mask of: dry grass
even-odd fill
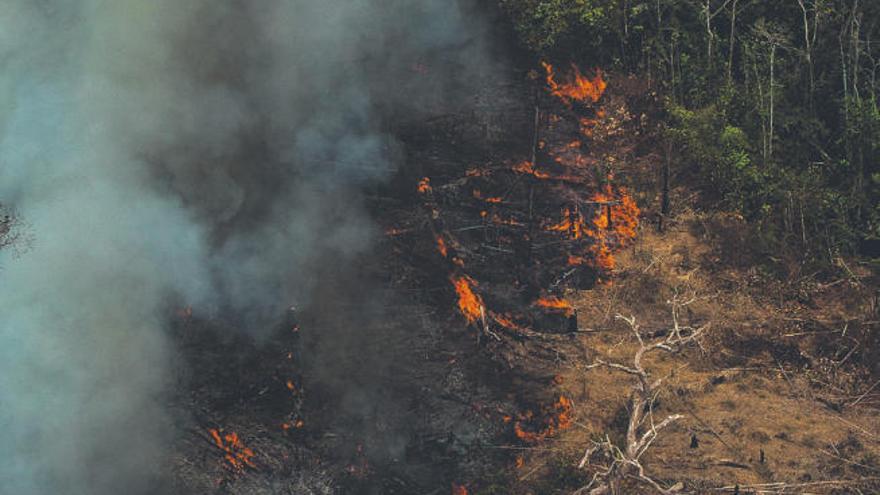
[[[880,476],[880,415],[874,407],[880,397],[880,385],[856,402],[871,384],[871,369],[837,354],[823,369],[830,346],[846,337],[838,323],[864,321],[871,308],[870,289],[851,279],[825,288],[820,281],[807,289],[807,303],[790,286],[798,280],[761,274],[749,250],[741,220],[731,217],[708,220],[695,214],[684,214],[674,228],[662,236],[646,229],[637,244],[619,256],[619,271],[613,284],[569,295],[580,313],[581,327],[594,330],[581,336],[587,355],[563,373],[563,390],[575,401],[576,426],[556,438],[553,448],[575,463],[592,438],[609,434],[613,441],[621,441],[629,413],[626,409],[633,378],[604,368],[584,370],[597,355],[621,362],[629,361],[637,345],[627,327],[614,321],[614,314],[636,315],[645,333],[671,326],[669,301],[673,296],[695,293],[699,298],[682,313],[683,324],[700,325],[711,320],[712,330],[699,346],[675,355],[659,354],[648,357],[645,366],[655,377],[668,376],[654,412],[659,418],[678,412],[686,417],[663,431],[643,462],[649,475],[658,480],[683,480],[693,492],[728,486],[781,482],[765,493],[806,493],[787,484],[802,483],[812,493],[867,493],[837,481]],[[528,459],[522,469],[526,472],[540,468],[548,462],[544,455]],[[836,481],[832,484],[815,484],[819,481]],[[858,355],[871,355],[864,348]],[[691,448],[694,436],[698,446]]]

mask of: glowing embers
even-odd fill
[[[437,250],[445,259],[448,255],[448,248],[444,239],[439,233],[436,237]]]
[[[541,62],[546,72],[546,82],[551,94],[559,98],[568,105],[573,101],[596,103],[602,96],[607,86],[606,82],[603,78],[600,70],[596,69],[594,78],[589,78],[583,75],[578,67],[573,64],[571,65],[572,71],[569,76],[561,76],[554,70],[553,66],[546,62]],[[561,81],[556,80],[560,76]]]
[[[241,473],[247,468],[257,469],[253,460],[255,453],[253,450],[244,446],[235,432],[222,433],[222,430],[212,428],[208,430],[215,446],[224,454],[225,466],[229,469],[236,473]]]
[[[281,429],[286,432],[292,429],[296,429],[297,430],[301,429],[306,425],[302,419],[297,419],[290,422],[285,422],[281,424]]]
[[[502,203],[503,199],[504,198],[496,196],[490,197],[484,197],[479,189],[474,189],[473,193],[473,197],[480,200],[484,201],[488,203],[492,203],[497,204]]]
[[[514,433],[521,440],[532,443],[540,441],[570,427],[573,421],[572,414],[573,403],[562,394],[556,402],[548,406],[543,407],[539,415],[530,410],[520,414],[518,419],[514,424]]]
[[[549,179],[552,177],[550,175],[544,172],[537,171],[534,166],[532,162],[528,161],[524,161],[517,164],[512,167],[512,170],[518,173],[532,175],[539,179]]]
[[[474,292],[473,288],[477,285],[475,280],[466,275],[460,275],[458,276],[451,276],[450,279],[453,285],[458,298],[458,306],[459,310],[469,323],[473,324],[483,317],[484,311],[484,306],[482,300],[479,295]]]
[[[294,395],[298,395],[299,391],[294,381],[289,379],[285,382],[285,383],[286,388]]]
[[[424,176],[418,183],[417,188],[418,192],[422,194],[426,194],[432,192],[432,188],[430,184],[430,178]]]
[[[348,465],[345,470],[351,477],[359,479],[365,479],[370,475],[371,469],[370,465],[367,459],[363,444],[357,444],[352,461]]]

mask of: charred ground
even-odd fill
[[[877,374],[870,356],[877,308],[871,293],[876,284],[868,267],[821,273],[801,274],[795,262],[782,277],[761,270],[749,243],[749,227],[737,216],[700,212],[686,183],[671,192],[675,206],[663,234],[653,232],[661,188],[651,124],[652,100],[645,85],[632,78],[607,77],[611,88],[598,107],[571,107],[535,90],[544,83],[521,70],[519,84],[485,87],[493,103],[466,114],[452,114],[401,127],[407,164],[389,185],[370,190],[363,196],[385,237],[354,271],[327,264],[320,275],[318,306],[295,310],[268,342],[228,342],[215,338],[218,324],[187,315],[179,324],[190,379],[181,387],[184,409],[198,412],[174,462],[178,492],[263,493],[470,493],[569,493],[587,484],[593,471],[575,468],[590,442],[606,434],[620,441],[628,412],[624,404],[632,385],[626,377],[584,368],[602,354],[623,362],[634,344],[612,316],[633,313],[651,335],[660,335],[671,325],[669,300],[692,293],[698,300],[681,315],[682,323],[714,325],[699,346],[648,364],[671,381],[654,406],[656,414],[678,412],[687,417],[661,436],[645,461],[652,476],[671,485],[680,480],[690,492],[750,490],[783,492],[808,488],[823,493],[854,493],[874,486],[876,443],[873,391],[866,388]],[[609,266],[571,266],[569,252],[579,240],[574,225],[554,230],[573,203],[566,190],[602,191],[596,172],[628,186],[642,207],[639,239],[629,246],[615,237]],[[253,466],[235,467],[211,437],[210,428],[234,432],[253,453]],[[470,320],[454,281],[465,276],[484,313]],[[590,176],[563,177],[571,167],[587,164]],[[544,167],[522,168],[532,152]],[[612,225],[625,223],[612,203]],[[596,121],[585,136],[581,117]],[[601,209],[583,216],[593,220],[607,214]],[[535,227],[529,230],[529,196]],[[560,307],[536,305],[542,297]],[[535,106],[540,137],[535,142]]]

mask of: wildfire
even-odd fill
[[[492,203],[496,204],[504,202],[501,197],[483,197],[482,192],[478,189],[474,189],[473,194],[474,198],[482,200],[488,203]]]
[[[525,333],[526,329],[523,327],[515,323],[512,315],[508,314],[499,314],[494,312],[490,314],[494,320],[500,325],[510,330],[515,331],[521,333]]]
[[[291,429],[292,428],[298,429],[302,429],[304,426],[304,422],[302,419],[298,419],[292,423],[290,422],[284,422],[281,426],[282,430],[287,431]]]
[[[540,172],[535,169],[533,163],[529,161],[524,161],[512,167],[513,171],[520,173],[533,175],[537,178],[542,179],[548,179],[552,176],[544,172]]]
[[[586,228],[583,217],[579,212],[572,213],[569,208],[564,208],[562,212],[563,220],[558,223],[546,227],[547,231],[566,232],[570,233],[572,239],[580,239],[584,234],[587,229]]]
[[[466,487],[467,486],[456,484],[458,483],[452,483],[451,495],[468,495],[468,491]]]
[[[628,245],[637,235],[639,208],[624,188],[615,189],[609,184],[589,197],[591,202],[601,205],[588,221],[580,211],[567,208],[562,209],[562,220],[557,223],[544,226],[545,231],[567,232],[572,239],[589,239],[593,241],[584,252],[568,254],[567,262],[569,266],[591,265],[601,270],[610,271],[615,267],[614,252]]]
[[[466,275],[454,277],[449,278],[453,284],[458,297],[458,306],[460,311],[469,323],[474,323],[481,318],[483,309],[483,303],[481,298],[473,291],[472,286],[477,286],[476,282],[470,277]]]
[[[417,188],[418,192],[424,194],[431,192],[432,188],[430,184],[430,178],[424,176],[419,182]]]
[[[593,232],[597,241],[590,249],[596,267],[605,270],[612,270],[615,266],[615,260],[613,254],[613,248],[618,249],[626,246],[636,237],[640,210],[633,199],[624,188],[620,188],[615,191],[610,184],[602,190],[595,193],[591,199],[600,202],[617,202],[611,207],[610,214],[611,225],[609,222],[609,215],[604,211],[599,211],[592,221],[595,227]]]
[[[257,468],[252,459],[255,455],[253,450],[242,445],[237,434],[232,432],[221,435],[220,430],[211,428],[209,432],[217,448],[224,452],[224,457],[228,464],[234,471],[239,472],[243,471],[246,467]]]
[[[587,137],[593,137],[594,128],[599,124],[598,120],[590,119],[586,117],[579,119],[580,133]]]
[[[514,431],[517,437],[524,441],[533,443],[554,435],[560,431],[569,428],[572,424],[572,402],[566,396],[560,396],[558,400],[544,409],[543,419],[540,420],[538,428],[534,431],[525,428],[529,423],[533,423],[535,419],[535,414],[531,411],[526,411],[514,425]]]
[[[437,247],[439,253],[445,258],[448,254],[448,249],[445,241],[442,236],[438,234],[436,237]]]
[[[595,103],[601,98],[607,86],[606,82],[603,78],[600,70],[596,69],[596,75],[591,79],[583,75],[578,67],[572,64],[572,76],[569,82],[558,82],[556,79],[557,75],[552,65],[546,62],[541,62],[546,72],[546,82],[552,94],[569,104],[573,101],[588,101]]]
[[[566,301],[556,297],[550,296],[548,297],[538,299],[535,304],[539,307],[554,310],[561,310],[567,316],[574,314],[574,308]]]

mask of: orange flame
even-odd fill
[[[498,314],[493,312],[491,315],[494,320],[501,326],[513,331],[523,333],[527,330],[525,328],[515,323],[511,314]]]
[[[568,104],[572,101],[590,101],[595,104],[602,96],[607,86],[606,82],[602,76],[601,70],[596,69],[596,75],[591,79],[583,75],[578,67],[573,64],[571,65],[573,80],[561,83],[556,80],[556,74],[552,65],[546,62],[541,62],[546,72],[546,82],[552,94]]]
[[[473,197],[484,201],[490,203],[500,203],[504,200],[500,197],[483,197],[482,192],[478,189],[473,189]]]
[[[231,432],[221,436],[220,430],[211,428],[209,432],[217,448],[224,452],[224,457],[232,469],[238,472],[243,471],[246,467],[257,468],[252,459],[255,455],[254,451],[242,445],[236,433]]]
[[[424,194],[431,192],[432,188],[430,184],[430,178],[424,176],[419,182],[417,188],[418,192]]]
[[[567,316],[571,316],[575,309],[566,301],[556,297],[550,296],[548,297],[538,299],[535,304],[539,307],[554,310],[561,310]]]
[[[458,483],[453,483],[452,486],[451,495],[468,495],[468,491],[466,487],[467,486],[456,484]]]
[[[439,253],[445,258],[448,254],[448,249],[445,241],[442,236],[438,234],[436,237],[437,247]]]
[[[453,284],[458,297],[458,306],[460,311],[469,323],[474,323],[481,317],[483,305],[482,299],[473,291],[472,287],[477,285],[475,281],[470,277],[465,275],[449,278]]]
[[[616,264],[613,254],[613,249],[619,249],[628,245],[637,236],[638,220],[640,210],[633,199],[624,188],[620,188],[615,192],[609,184],[592,196],[592,201],[611,202],[618,202],[611,206],[611,225],[609,225],[607,209],[603,208],[598,211],[592,221],[595,228],[594,235],[598,241],[590,249],[596,267],[608,271],[613,270]]]
[[[546,173],[537,171],[534,167],[533,163],[529,161],[524,161],[512,167],[513,171],[525,174],[529,174],[534,176],[540,179],[548,179],[552,176]]]
[[[568,232],[572,239],[579,239],[590,232],[585,224],[583,216],[578,212],[572,213],[569,208],[564,208],[562,212],[563,220],[556,224],[545,227],[547,231]]]
[[[519,417],[521,419],[514,424],[514,431],[517,437],[524,441],[534,443],[554,435],[559,432],[570,427],[573,421],[572,414],[573,403],[566,396],[560,396],[556,402],[548,407],[544,408],[544,417],[541,421],[536,431],[532,431],[523,427],[534,421],[534,413],[527,411]]]

